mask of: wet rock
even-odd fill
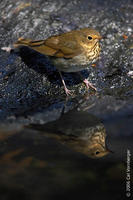
[[[39,6],[39,2],[32,2],[31,4],[21,3],[17,1],[9,4],[7,3],[1,3],[3,21],[1,21],[1,47],[11,45],[20,37],[24,37],[36,39],[46,38],[51,35],[77,28],[86,27],[92,27],[98,29],[102,35],[106,38],[101,42],[102,48],[101,58],[96,67],[94,68],[89,67],[88,71],[83,72],[84,77],[89,77],[90,81],[97,87],[99,91],[105,91],[104,94],[113,93],[110,95],[114,96],[115,90],[119,89],[123,90],[123,87],[128,87],[129,93],[132,89],[132,80],[127,74],[132,68],[132,52],[126,45],[132,36],[132,31],[130,21],[132,18],[132,7],[129,2],[126,7],[124,1],[121,3],[111,1],[108,6],[105,2],[91,1],[85,1],[84,3],[79,1],[60,1],[57,7],[57,2],[53,1],[41,2],[41,7]],[[44,103],[48,109],[48,104],[53,105],[58,100],[62,101],[62,97],[64,97],[64,93],[61,87],[61,82],[57,71],[52,66],[46,66],[45,60],[43,56],[29,50],[24,49],[20,54],[22,55],[10,54],[1,51],[1,95],[3,100],[2,105],[12,105],[16,111],[21,113],[22,106],[25,113],[29,110],[28,100],[30,105],[43,104],[41,108],[43,110]],[[78,76],[71,74],[64,74],[65,80],[70,87],[72,89],[76,90],[76,95],[83,94],[85,93],[85,88],[80,82]],[[7,112],[4,109],[3,114],[3,118],[8,116],[14,114],[13,109]],[[122,37],[125,33],[129,39],[126,40]],[[114,89],[114,93],[112,92],[112,88]],[[125,91],[123,91],[123,95],[125,95]],[[69,9],[69,16],[67,13]]]

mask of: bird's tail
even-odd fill
[[[42,54],[50,56],[54,56],[56,54],[57,50],[50,47],[46,45],[45,44],[45,40],[33,40],[29,39],[19,38],[17,42],[15,44],[14,42],[14,46],[13,44],[14,48],[18,48],[24,46],[26,46]]]
[[[33,47],[39,46],[44,44],[44,41],[42,40],[34,41],[30,39],[19,38],[17,42],[15,44],[14,42],[14,47],[17,48],[21,46],[28,46],[32,48]]]

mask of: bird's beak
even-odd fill
[[[101,36],[98,37],[99,41],[100,40],[104,38]]]
[[[107,39],[107,37],[106,36],[102,36],[101,39]]]
[[[93,38],[99,40],[104,39],[102,38],[104,37],[100,36],[95,35],[94,37],[93,35]]]

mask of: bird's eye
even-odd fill
[[[98,151],[96,151],[95,154],[97,155],[101,152]]]
[[[88,40],[92,40],[92,37],[90,36],[88,36]]]

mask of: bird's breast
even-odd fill
[[[100,51],[100,47],[98,41],[93,47],[90,51],[90,49],[86,50],[86,58],[87,56],[88,60],[93,60],[91,61],[96,60],[97,60],[98,56],[99,58]]]

